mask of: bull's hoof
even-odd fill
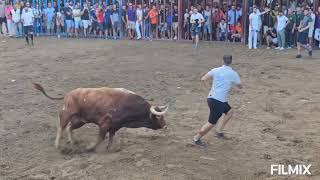
[[[89,153],[94,152],[95,152],[95,148],[89,147],[87,148],[85,148],[85,152]]]

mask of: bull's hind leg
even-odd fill
[[[59,114],[60,122],[57,128],[57,134],[55,142],[55,147],[58,149],[60,145],[60,142],[63,132],[67,125],[70,121],[72,117],[72,115],[69,115],[71,114],[63,110],[62,110],[58,112],[60,113]]]
[[[67,126],[66,130],[68,135],[68,139],[71,145],[75,145],[74,144],[73,132],[71,132],[75,129],[77,129],[83,126],[86,123],[83,121],[81,121],[81,118],[77,116],[73,116],[71,121]]]
[[[105,139],[106,133],[110,130],[111,120],[106,117],[102,118],[102,119],[99,124],[99,135],[98,135],[96,143],[93,144],[86,149],[89,151],[94,151],[99,144]]]
[[[62,129],[59,124],[57,128],[57,133],[55,142],[55,146],[58,150],[60,144],[60,140],[62,135]]]

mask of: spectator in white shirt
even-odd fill
[[[267,10],[261,13],[259,13],[256,7],[253,7],[253,12],[250,14],[249,19],[249,38],[248,36],[249,49],[252,49],[252,45],[254,49],[257,49],[257,35],[260,29],[260,16],[268,12],[270,10]]]
[[[190,18],[191,27],[191,31],[193,42],[193,48],[197,48],[197,47],[199,40],[199,35],[201,27],[201,24],[205,21],[203,16],[201,15],[203,14],[198,13],[198,9],[195,8],[194,7],[193,12]]]
[[[136,22],[135,29],[136,27],[137,38],[138,40],[141,39],[141,29],[142,25],[143,13],[141,7],[141,5],[139,4],[136,11]]]
[[[285,44],[285,29],[287,25],[289,22],[287,17],[285,16],[284,15],[282,11],[280,11],[278,16],[277,17],[277,25],[276,29],[277,31],[278,47],[275,49],[284,50]]]
[[[14,27],[16,35],[17,38],[21,36],[22,36],[22,30],[21,21],[21,17],[20,8],[17,8],[17,6],[14,6],[14,8],[11,12],[12,16],[12,20],[14,24]]]
[[[25,36],[27,44],[29,45],[29,37],[28,39],[29,35],[31,39],[31,43],[33,47],[33,31],[34,15],[32,9],[30,7],[30,3],[28,2],[27,1],[26,6],[23,10],[21,17],[21,19],[23,23]]]

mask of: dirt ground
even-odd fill
[[[199,49],[193,50],[188,43],[161,42],[113,41],[93,39],[73,39],[37,38],[34,48],[27,47],[23,40],[9,39],[2,38],[0,44],[0,153],[0,180],[15,179],[63,179],[90,180],[99,179],[126,180],[197,180],[216,179],[220,180],[253,179],[320,179],[320,71],[320,52],[315,52],[313,58],[295,59],[295,50],[278,51],[274,50],[250,50],[241,45],[219,43],[211,44],[201,44]],[[141,95],[155,105],[170,104],[170,109],[166,117],[168,129],[155,131],[143,128],[137,129],[121,129],[116,135],[116,142],[111,150],[105,150],[106,143],[101,144],[95,153],[84,153],[85,146],[96,139],[97,129],[94,125],[87,125],[75,131],[78,144],[72,149],[63,138],[61,151],[54,148],[54,142],[58,117],[56,112],[63,102],[49,100],[32,88],[31,82],[40,82],[52,96],[58,96],[78,87],[99,87],[103,86],[127,88]],[[242,90],[231,90],[230,103],[235,110],[234,117],[225,130],[227,139],[217,139],[211,131],[204,139],[210,146],[204,150],[188,146],[197,130],[208,120],[208,108],[206,102],[207,91],[200,87],[199,76],[210,69],[221,65],[223,54],[232,54],[234,58],[233,68],[239,72],[244,86]],[[270,176],[270,164],[312,164],[311,170],[312,176]]]

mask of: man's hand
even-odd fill
[[[201,85],[207,89],[209,89],[208,81],[212,78],[211,77],[208,73],[203,73],[201,79],[200,79],[201,81]]]

